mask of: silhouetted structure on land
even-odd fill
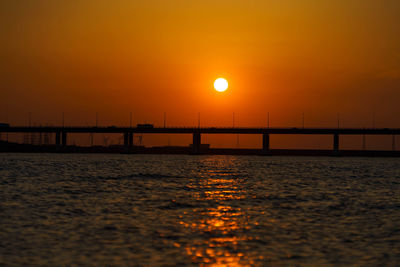
[[[50,134],[55,134],[55,145],[58,151],[62,151],[67,145],[67,137],[68,133],[87,133],[91,134],[98,133],[118,133],[123,134],[124,144],[123,148],[125,152],[135,152],[136,147],[134,145],[133,138],[135,134],[143,134],[147,133],[156,134],[193,134],[193,142],[189,151],[193,154],[210,153],[211,149],[206,149],[201,143],[201,134],[253,134],[262,135],[262,149],[258,150],[247,150],[250,151],[257,151],[257,154],[263,154],[265,155],[276,154],[278,150],[272,150],[270,148],[270,134],[286,134],[317,135],[333,135],[333,148],[328,152],[333,155],[338,155],[341,153],[340,148],[340,135],[391,135],[395,136],[400,134],[400,129],[395,129],[383,128],[379,129],[375,128],[371,129],[351,128],[237,128],[233,127],[229,128],[203,127],[204,128],[196,127],[180,128],[172,127],[168,128],[164,127],[160,128],[150,127],[117,127],[113,126],[109,127],[20,127],[9,127],[0,127],[0,132],[9,133],[27,133],[31,134],[36,133],[42,134],[43,132],[47,137]],[[230,150],[213,149],[212,151],[218,151],[225,152]],[[280,151],[296,151],[294,150],[279,150]],[[393,150],[395,150],[395,145],[393,140]],[[232,150],[229,151],[240,151],[240,149]],[[297,150],[300,151],[311,151],[309,150]]]

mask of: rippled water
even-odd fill
[[[105,155],[21,154],[0,154],[0,265],[130,265],[135,266],[214,265],[219,266],[312,265],[384,264],[395,265],[400,261],[400,159],[354,158],[265,157],[225,156]]]

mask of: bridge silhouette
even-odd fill
[[[201,134],[249,134],[262,135],[262,154],[269,154],[270,150],[270,135],[332,135],[332,152],[339,155],[340,147],[340,135],[393,135],[393,150],[395,150],[395,136],[400,134],[400,128],[298,128],[294,127],[290,128],[283,128],[231,127],[224,128],[222,127],[118,127],[114,126],[104,127],[59,127],[49,126],[39,127],[13,126],[11,127],[0,127],[0,133],[51,133],[55,134],[55,146],[59,149],[67,146],[67,137],[69,133],[104,133],[123,134],[124,138],[124,145],[127,150],[132,150],[134,147],[133,138],[135,134],[193,134],[193,143],[191,149],[193,154],[199,154],[201,151]]]

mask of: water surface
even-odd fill
[[[267,157],[251,156],[115,155],[44,154],[0,154],[0,265],[131,265],[135,266],[186,265],[245,266],[286,265],[374,265],[381,264],[394,265],[400,261],[400,159],[356,158]]]

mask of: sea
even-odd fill
[[[400,158],[294,157],[242,156],[101,154],[14,154],[0,153],[0,266],[341,266],[345,265],[400,266]]]

